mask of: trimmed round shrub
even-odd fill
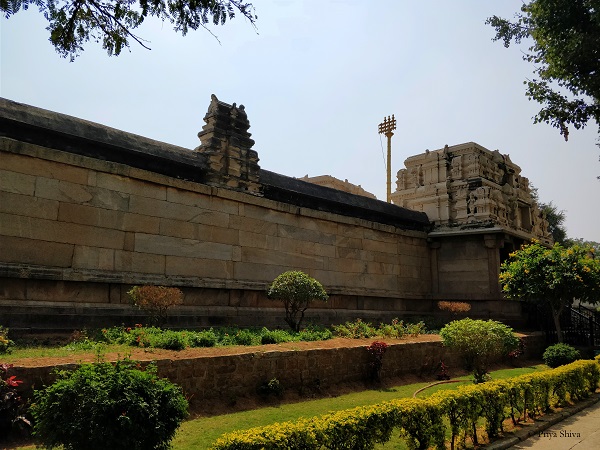
[[[512,328],[494,320],[475,320],[467,318],[461,320],[453,321],[442,328],[440,334],[444,346],[455,349],[462,356],[466,370],[472,370],[476,383],[486,381],[487,367],[493,359],[508,355],[512,351],[518,348],[519,340],[514,334]]]
[[[551,346],[547,347],[542,357],[545,364],[549,367],[554,368],[571,363],[581,358],[579,351],[570,345],[562,343],[558,343]]]
[[[102,450],[108,448],[112,450],[163,450],[168,449],[178,427],[187,414],[188,404],[180,388],[169,381],[157,377],[156,366],[151,364],[144,370],[140,370],[134,361],[122,360],[114,364],[106,362],[83,365],[73,372],[60,372],[58,381],[43,390],[35,392],[35,402],[31,409],[35,420],[34,433],[44,447],[49,449],[62,446],[67,450]]]
[[[301,324],[304,318],[305,312],[312,303],[316,301],[325,302],[329,299],[323,287],[317,280],[300,271],[287,271],[276,277],[270,286],[267,292],[267,298],[283,302],[285,309],[285,321],[295,333],[301,331]]]

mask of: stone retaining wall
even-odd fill
[[[272,346],[250,349],[246,352],[233,355],[175,360],[157,360],[158,374],[181,386],[188,397],[197,401],[220,398],[227,399],[256,395],[258,387],[276,377],[285,389],[301,392],[319,390],[324,391],[341,383],[368,381],[371,372],[369,355],[364,345],[351,340],[346,347],[303,350],[282,350]],[[445,348],[440,341],[414,343],[400,342],[389,344],[383,360],[382,380],[407,375],[421,375],[426,380],[434,380],[437,367],[441,360],[453,371],[461,367],[460,359],[456,353]],[[41,367],[27,368],[18,366],[11,369],[11,374],[24,381],[22,386],[39,388],[53,379],[52,372],[55,367]],[[533,333],[524,337],[526,348],[524,359],[540,358],[545,346],[543,333]],[[74,364],[59,366],[63,369],[74,369]]]

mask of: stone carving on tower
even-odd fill
[[[207,176],[207,184],[241,191],[256,195],[260,195],[258,153],[250,148],[255,144],[248,130],[250,125],[243,105],[238,106],[234,103],[230,105],[220,101],[213,93],[209,108],[204,118],[205,124],[198,134],[201,145],[194,150],[206,155],[210,170]]]
[[[425,212],[437,230],[449,229],[500,228],[528,239],[535,238],[550,245],[552,240],[547,221],[532,195],[528,179],[522,176],[520,167],[513,163],[508,156],[502,154],[497,150],[491,151],[473,142],[422,153],[405,160],[405,168],[398,171],[396,192],[392,193],[392,202],[399,206]]]

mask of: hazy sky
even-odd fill
[[[150,42],[151,52],[132,42],[131,51],[110,59],[98,44],[91,43],[74,63],[59,57],[49,42],[45,19],[33,7],[1,22],[0,96],[188,148],[195,148],[212,92],[222,101],[245,105],[262,168],[295,177],[329,174],[360,185],[385,201],[386,176],[378,125],[386,115],[395,114],[399,126],[393,139],[393,177],[409,155],[471,141],[509,155],[538,190],[543,203],[552,201],[567,213],[568,236],[599,241],[600,167],[595,124],[582,131],[571,130],[569,143],[550,125],[531,123],[539,105],[525,98],[523,81],[532,75],[532,66],[522,60],[521,47],[505,49],[501,43],[491,41],[495,31],[483,22],[493,14],[510,17],[519,9],[522,0],[378,0],[255,0],[258,34],[244,18],[238,18],[222,27],[211,27],[221,44],[203,29],[181,38],[170,25],[151,18],[136,33]]]

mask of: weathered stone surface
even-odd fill
[[[0,261],[16,263],[22,263],[53,266],[58,267],[71,267],[73,256],[73,245],[53,242],[36,240],[10,236],[0,235]]]
[[[42,219],[6,214],[0,214],[0,235],[19,237],[36,240],[110,248],[119,249],[123,248],[124,237],[124,233],[117,230],[87,226]]]
[[[298,269],[290,265],[280,265],[262,264],[258,267],[254,262],[234,262],[234,279],[239,280],[245,280],[258,281],[263,283],[263,289],[284,271]]]
[[[166,275],[185,276],[191,276],[203,278],[231,279],[233,275],[233,268],[234,262],[230,261],[198,258],[192,258],[173,256],[166,256],[166,267],[165,271]]]
[[[195,238],[202,241],[207,241],[226,244],[239,245],[240,240],[239,237],[239,230],[202,224],[198,224]]]
[[[271,236],[276,236],[278,233],[278,229],[279,225],[274,223],[266,222],[246,217],[236,216],[230,216],[230,227],[234,229],[242,230],[264,235]]]
[[[80,282],[73,282],[51,281],[40,280],[39,282],[28,286],[27,295],[27,300],[39,300],[65,303],[69,302],[79,306],[81,308],[87,303],[98,303],[107,302],[108,298],[108,293],[107,286],[96,284],[89,285],[88,283]]]
[[[115,251],[114,260],[115,271],[154,274],[165,274],[165,256],[154,254],[141,253],[138,251],[133,252],[127,251]],[[145,284],[141,280],[139,284]],[[132,280],[133,284],[137,282]]]
[[[3,170],[0,174],[0,190],[12,193],[33,196],[35,191],[35,177],[33,176],[7,170]]]
[[[229,214],[219,212],[215,211],[157,200],[147,198],[134,195],[131,195],[129,203],[129,211],[133,213],[138,214],[159,217],[186,222],[200,223],[227,228],[229,225]]]
[[[4,278],[0,284],[0,299],[5,300],[11,301],[16,300],[26,300],[26,281],[22,279],[16,279]]]
[[[75,268],[96,269],[103,270],[115,270],[115,251],[111,249],[107,249],[94,247],[80,246],[76,246],[74,251],[72,267]]]
[[[485,228],[494,225],[508,232],[530,240],[534,238],[550,244],[552,240],[547,221],[532,195],[528,179],[522,176],[520,167],[513,163],[508,156],[496,151],[490,151],[475,143],[471,142],[409,157],[405,162],[406,168],[398,171],[397,190],[392,195],[392,201],[397,205],[424,212],[435,225],[437,230]]]
[[[252,262],[258,265],[263,264],[286,266],[308,269],[319,268],[323,268],[324,260],[322,257],[316,257],[291,253],[276,252],[267,250],[252,248],[243,248],[241,254],[242,258],[242,262]],[[260,267],[256,269],[260,272]]]
[[[135,252],[163,255],[190,257],[205,259],[228,260],[232,260],[233,256],[233,246],[229,245],[212,242],[206,242],[190,239],[183,239],[174,237],[157,235],[152,235],[141,233],[136,233],[135,238]]]
[[[106,209],[127,211],[129,200],[128,194],[118,192],[91,186],[85,186],[60,180],[38,177],[36,180],[36,197],[44,198],[64,202],[94,206]]]
[[[127,194],[134,194],[139,196],[162,200],[167,200],[167,187],[140,181],[133,178],[99,172],[97,175],[95,184],[97,187]]]
[[[16,194],[4,191],[0,191],[0,212],[18,215],[54,220],[58,218],[59,202],[55,201],[49,201],[26,195]]]
[[[0,125],[6,138],[39,145],[73,154],[78,157],[88,157],[143,169],[177,178],[178,177],[196,181],[203,181],[207,168],[204,156],[185,149],[76,118],[4,99],[0,99]],[[71,161],[81,160],[76,158]]]
[[[370,198],[376,199],[375,195],[364,190],[360,185],[356,185],[349,183],[347,179],[343,181],[336,178],[330,175],[326,175],[311,177],[307,175],[297,179],[307,182],[339,190],[357,195],[361,195]]]
[[[57,162],[24,155],[8,153],[3,153],[0,160],[4,167],[18,173],[56,179],[81,184],[87,184],[89,172],[87,169]]]
[[[307,229],[289,225],[279,225],[278,230],[278,235],[285,238],[285,237],[310,242],[317,242],[323,244],[334,245],[336,241],[336,236],[333,234],[320,233],[319,231]]]
[[[204,118],[205,124],[198,134],[202,144],[195,151],[205,156],[210,168],[207,177],[207,183],[222,186],[260,196],[258,153],[250,148],[255,144],[247,130],[250,126],[243,104],[237,107],[235,103],[231,105],[218,101],[216,96],[212,94],[209,108]]]

